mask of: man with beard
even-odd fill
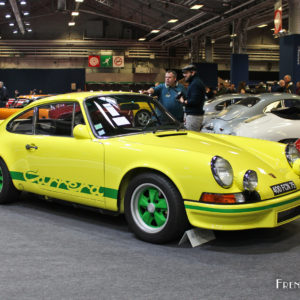
[[[197,70],[196,66],[191,64],[183,68],[182,71],[186,82],[190,82],[187,91],[187,95],[186,100],[183,96],[178,100],[185,105],[185,123],[184,121],[185,127],[189,130],[200,131],[202,124],[204,112],[203,107],[205,100],[205,87],[202,81],[197,75]]]

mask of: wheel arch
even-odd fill
[[[124,202],[126,190],[129,183],[132,178],[140,174],[151,172],[160,175],[164,177],[172,183],[177,190],[181,197],[182,197],[182,195],[180,191],[174,181],[174,180],[164,173],[156,169],[144,167],[138,167],[130,170],[123,176],[119,186],[118,201],[118,205],[119,211],[120,213],[124,213]]]
[[[285,138],[287,139],[282,139],[277,142],[287,144],[289,143],[293,143],[299,138]]]

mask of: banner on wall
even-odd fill
[[[112,67],[113,65],[113,59],[112,55],[101,55],[101,62],[100,60],[101,67]]]
[[[274,33],[275,35],[279,33],[282,29],[282,0],[277,0],[275,3],[274,8],[275,12],[274,13]]]
[[[113,56],[113,67],[124,67],[124,56]]]
[[[100,56],[94,55],[90,55],[88,58],[88,66],[91,67],[100,67]]]

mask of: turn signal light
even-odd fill
[[[203,193],[201,197],[200,201],[211,203],[233,204],[240,203],[244,203],[245,201],[245,199],[242,194],[219,194],[207,193]]]

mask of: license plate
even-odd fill
[[[288,191],[296,190],[297,188],[293,181],[289,181],[287,182],[286,182],[271,186],[271,188],[275,196],[285,193],[290,192]]]

